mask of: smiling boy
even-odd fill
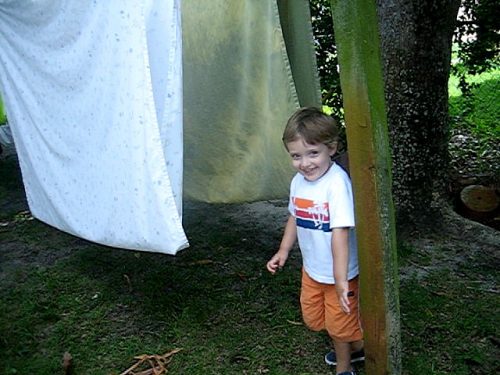
[[[328,365],[336,365],[337,374],[346,375],[355,374],[351,363],[364,359],[362,332],[359,316],[358,299],[358,266],[352,190],[350,179],[345,171],[331,160],[338,148],[338,130],[334,119],[315,108],[309,107],[300,109],[291,116],[287,123],[283,136],[283,142],[292,160],[292,165],[298,171],[292,180],[290,190],[289,210],[290,214],[279,249],[267,264],[267,269],[273,274],[284,265],[297,238],[301,252],[303,263],[300,303],[304,322],[313,331],[326,330],[332,339],[335,351],[328,352],[324,359]]]

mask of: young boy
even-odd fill
[[[346,172],[331,159],[336,152],[338,143],[338,130],[334,119],[315,108],[303,108],[295,112],[288,121],[283,136],[283,142],[292,159],[292,165],[298,172],[292,180],[290,190],[289,210],[290,214],[279,249],[267,264],[267,269],[273,274],[284,265],[297,238],[302,256],[303,264],[300,302],[304,322],[313,332],[326,329],[333,341],[335,351],[328,352],[324,359],[328,365],[336,365],[337,374],[346,375],[355,373],[350,363],[364,359],[362,330],[359,319],[358,302],[358,264],[356,242],[354,227],[354,214],[351,182]]]

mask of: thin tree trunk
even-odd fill
[[[399,288],[396,255],[396,240],[393,208],[391,194],[391,165],[385,108],[376,11],[374,2],[370,0],[331,0],[340,69],[340,78],[343,95],[349,153],[350,171],[353,183],[356,206],[356,227],[359,250],[361,311],[365,335],[366,357],[366,372],[371,375],[401,374],[401,353],[398,292]]]

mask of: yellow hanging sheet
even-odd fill
[[[320,96],[308,5],[307,1],[280,1],[279,10],[277,1],[261,0],[184,0],[182,4],[184,92],[184,198],[209,202],[243,202],[286,197],[293,172],[281,139],[283,129],[288,118],[300,105],[320,105]],[[292,68],[288,57],[292,55]],[[286,45],[283,30],[287,38]]]

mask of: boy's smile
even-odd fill
[[[287,143],[287,149],[292,159],[292,166],[309,181],[315,181],[324,175],[328,170],[331,164],[331,157],[336,153],[336,146],[332,147],[329,147],[324,144],[307,144],[301,136],[294,141]]]

